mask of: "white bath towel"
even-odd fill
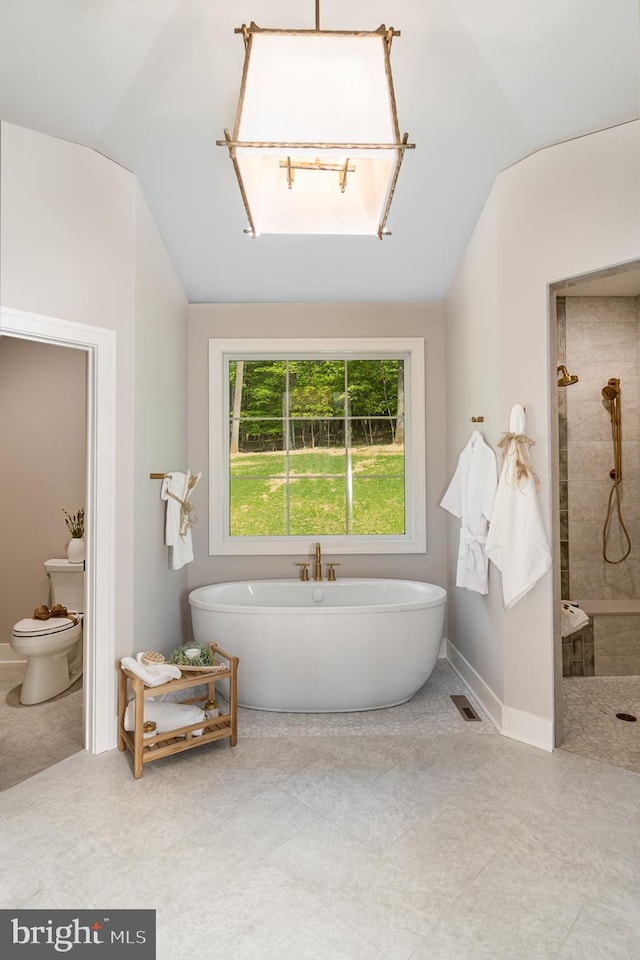
[[[123,667],[141,679],[146,686],[152,687],[161,685],[173,679],[178,679],[182,676],[181,671],[176,665],[168,663],[155,664],[151,665],[145,664],[132,657],[123,657],[120,662]],[[139,658],[143,654],[138,654]]]
[[[205,714],[203,709],[192,704],[183,704],[165,701],[145,700],[144,707],[144,721],[156,721],[156,733],[163,733],[195,723],[205,719]],[[124,720],[124,729],[130,732],[135,729],[135,700],[131,699],[127,705]],[[192,736],[200,736],[203,732],[203,728],[192,731]]]
[[[199,481],[202,474],[193,475],[188,469],[186,474],[179,472],[174,472],[166,474],[161,487],[161,498],[166,501],[165,538],[165,544],[171,548],[170,565],[172,569],[177,570],[193,560],[193,554],[191,528],[193,521],[189,501],[193,490]]]
[[[546,532],[544,528],[536,485],[536,477],[528,452],[531,442],[524,434],[526,424],[524,408],[517,404],[511,408],[509,432],[503,439],[504,455],[494,506],[487,537],[486,554],[502,573],[504,608],[509,609],[525,596],[537,582],[551,567],[551,556]]]
[[[569,601],[561,601],[561,619],[562,637],[568,636],[580,630],[589,623],[589,616],[575,604]]]

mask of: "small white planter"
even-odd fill
[[[67,545],[67,557],[70,562],[75,563],[84,563],[86,555],[85,544],[84,539],[78,538],[72,538]]]

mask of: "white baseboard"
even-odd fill
[[[447,639],[447,659],[452,667],[479,702],[502,735],[550,752],[554,749],[553,723],[541,717],[504,705],[483,679],[454,645]]]
[[[26,660],[15,653],[8,642],[0,642],[0,663],[12,663],[17,662],[26,663]]]
[[[502,711],[503,707],[501,702],[486,683],[464,657],[451,642],[447,640],[447,659],[455,671],[480,703],[500,732],[502,732]]]
[[[554,729],[552,721],[540,717],[513,707],[503,706],[502,715],[503,722],[501,732],[506,736],[550,752],[554,751]]]

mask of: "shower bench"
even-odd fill
[[[228,653],[214,643],[209,643],[212,658],[219,658],[227,663],[226,668],[213,671],[183,671],[183,676],[154,687],[146,687],[141,678],[119,665],[119,696],[118,749],[122,751],[129,750],[133,756],[133,772],[136,780],[142,776],[144,765],[153,761],[221,739],[228,738],[232,747],[237,743],[237,673],[239,658]],[[175,702],[202,705],[207,701],[215,699],[215,683],[223,679],[229,679],[229,712],[214,718],[205,718],[193,724],[152,735],[143,735],[144,700],[149,697],[155,697],[194,687],[206,686],[207,694]],[[124,721],[128,700],[129,683],[133,692],[135,703],[135,727],[133,731],[124,730]],[[201,729],[203,734],[195,737],[193,731]]]

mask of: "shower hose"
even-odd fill
[[[603,559],[610,564],[617,564],[623,562],[629,555],[631,551],[631,542],[630,537],[622,517],[619,492],[620,480],[615,479],[609,497],[605,522],[603,530]],[[608,535],[612,517],[612,509],[614,494],[616,501],[616,508],[620,526],[626,540],[627,545],[626,550],[622,556],[616,560],[610,559],[607,555],[607,545]]]

